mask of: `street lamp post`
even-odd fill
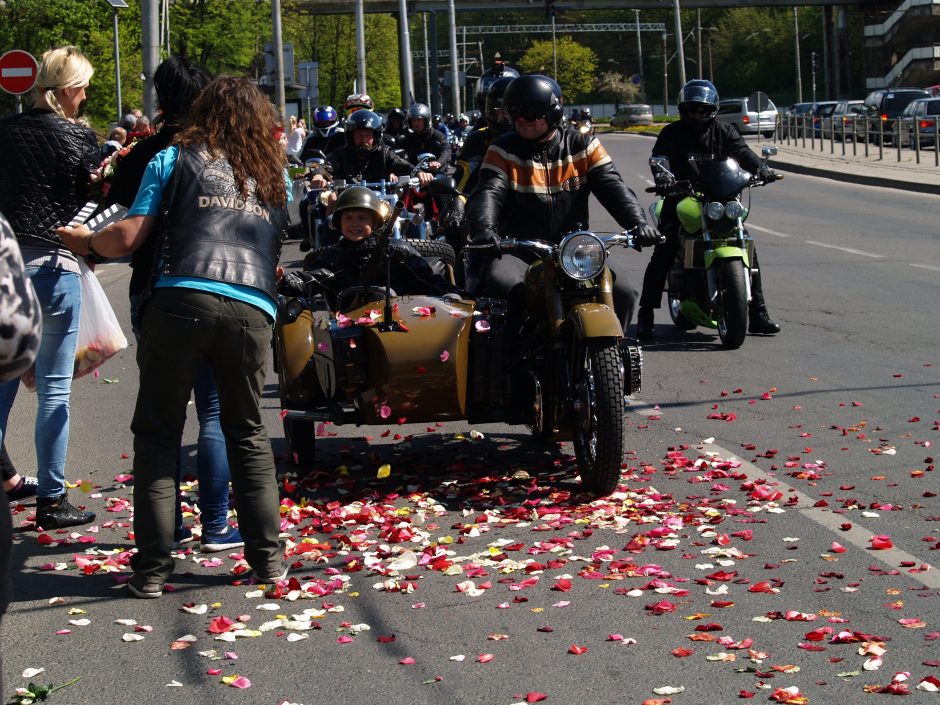
[[[646,99],[644,77],[642,48],[639,17],[639,10],[635,10],[636,31],[638,58],[638,73],[640,84],[641,97],[644,101]]]
[[[679,67],[679,79],[680,85],[684,86],[686,82],[686,77],[683,34],[682,30],[679,0],[674,0],[674,7],[675,23],[677,42],[677,47]]]
[[[800,44],[798,16],[798,9],[795,5],[793,9],[794,35],[795,51],[795,67],[797,95],[797,102],[802,103],[803,101],[800,50]]]
[[[667,37],[666,31],[662,33],[663,49],[663,94],[664,114],[668,117],[668,60]]]
[[[116,123],[120,124],[122,117],[122,104],[121,87],[120,64],[119,36],[118,25],[118,9],[128,8],[128,6],[125,0],[106,0],[112,9],[113,15],[113,44],[115,63],[116,101]]]

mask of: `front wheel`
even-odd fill
[[[598,339],[588,341],[582,351],[581,362],[575,370],[574,391],[575,412],[574,447],[584,491],[595,496],[606,496],[615,490],[619,482],[624,451],[624,394],[622,361],[616,339]]]
[[[718,329],[720,340],[725,348],[734,349],[739,348],[743,343],[747,334],[748,316],[748,306],[744,262],[738,259],[720,261],[717,265],[718,285]]]
[[[314,465],[315,451],[315,435],[316,425],[314,421],[307,419],[285,417],[283,421],[285,435],[288,445],[290,458],[298,465],[307,467]]]

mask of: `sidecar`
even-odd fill
[[[421,423],[480,418],[502,399],[501,367],[503,307],[501,301],[461,299],[457,296],[397,295],[386,301],[384,287],[365,286],[344,290],[331,302],[324,296],[282,299],[275,334],[275,351],[285,434],[291,451],[302,465],[313,461],[317,425],[325,421],[341,424],[372,425],[395,423],[399,420]],[[454,263],[453,251],[446,243],[423,240],[408,240],[424,256],[441,256],[451,273]]]

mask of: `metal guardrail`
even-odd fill
[[[921,142],[922,130],[918,121],[914,121],[911,129],[902,135],[902,121],[898,118],[886,133],[884,121],[866,116],[845,118],[841,117],[815,118],[804,116],[784,116],[778,118],[774,140],[783,144],[792,145],[813,151],[836,153],[836,144],[840,146],[842,156],[847,156],[850,142],[852,156],[859,156],[860,142],[864,157],[869,158],[877,148],[877,160],[884,160],[886,141],[893,147],[898,162],[905,161],[904,155],[912,151],[916,164],[933,162],[933,166],[940,167],[940,136],[935,122],[932,134],[933,142],[931,149],[922,149]]]

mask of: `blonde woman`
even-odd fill
[[[71,506],[66,493],[65,466],[69,432],[70,392],[81,305],[79,266],[76,257],[65,247],[55,229],[69,223],[88,198],[91,172],[96,168],[99,152],[94,132],[73,122],[84,99],[94,69],[77,47],[67,46],[46,51],[41,58],[32,110],[0,119],[0,210],[9,220],[23,256],[26,273],[35,287],[42,310],[42,335],[35,364],[38,405],[35,428],[38,480],[36,525],[46,530],[80,525],[93,521],[95,514]],[[18,379],[0,385],[0,441],[5,433],[8,417],[19,388]]]

